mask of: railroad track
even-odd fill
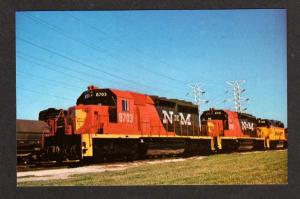
[[[81,167],[86,166],[103,164],[118,163],[123,163],[137,161],[157,160],[161,160],[173,158],[185,158],[192,157],[193,155],[173,154],[165,154],[161,155],[157,154],[151,154],[153,155],[148,155],[146,158],[142,159],[133,160],[129,160],[125,158],[116,158],[100,160],[96,160],[88,162],[72,161],[64,161],[60,163],[58,163],[55,161],[51,161],[37,162],[36,164],[24,165],[17,165],[17,172],[27,171],[44,170],[49,169],[70,168]]]
[[[102,165],[118,163],[123,164],[142,161],[157,160],[161,160],[173,158],[186,158],[197,157],[201,157],[201,156],[193,154],[175,154],[177,153],[171,154],[160,154],[152,153],[151,155],[147,155],[145,158],[141,159],[130,160],[125,157],[116,157],[108,159],[98,160],[93,159],[90,161],[85,161],[83,162],[78,160],[74,161],[65,161],[58,163],[55,161],[49,161],[37,162],[36,164],[26,165],[17,165],[17,172],[28,171],[34,171],[51,169],[70,168],[83,167],[85,166]],[[247,150],[243,151],[237,152],[241,154],[246,153],[252,153],[261,152],[260,150],[256,150],[254,151],[250,150]],[[223,153],[225,154],[229,153],[233,153],[224,151]],[[276,149],[279,150],[287,150],[285,149]]]
[[[162,163],[174,162],[178,162],[185,161],[189,159],[201,159],[205,157],[201,156],[181,157],[178,156],[176,157],[169,156],[167,157],[159,157],[161,158],[151,157],[146,159],[131,161],[114,161],[98,163],[95,163],[83,166],[79,166],[75,168],[70,168],[66,166],[62,167],[55,167],[45,168],[37,170],[33,170],[21,171],[17,172],[17,182],[35,181],[52,180],[62,179],[66,179],[74,175],[92,173],[99,173],[109,171],[119,171],[140,166],[141,165],[152,165]]]

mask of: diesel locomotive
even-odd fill
[[[205,111],[201,114],[202,131],[204,131],[210,136],[214,137],[216,140],[218,150],[229,151],[241,150],[262,149],[270,149],[283,148],[287,147],[287,140],[285,131],[283,123],[279,121],[264,119],[258,119],[253,116],[249,114],[236,112],[228,110],[219,110],[212,109]]]
[[[39,120],[49,123],[50,131],[44,139],[44,148],[49,158],[60,161],[65,160],[78,160],[120,156],[132,159],[144,157],[149,154],[164,153],[206,154],[212,152],[234,150],[264,149],[286,147],[287,143],[283,123],[276,121],[256,118],[249,114],[235,112],[227,110],[218,110],[212,109],[204,111],[199,122],[198,106],[186,101],[142,94],[135,92],[112,89],[104,89],[93,86],[89,86],[87,90],[82,93],[77,100],[76,105],[65,110],[52,108],[44,110],[39,113]]]

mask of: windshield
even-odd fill
[[[81,104],[86,105],[101,105],[112,106],[116,106],[116,98],[115,94],[108,89],[97,89],[93,90],[88,90],[82,93],[80,97],[77,100],[77,105]]]

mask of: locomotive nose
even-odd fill
[[[214,130],[214,123],[212,122],[207,122],[207,130],[210,135]]]
[[[75,109],[74,116],[75,114],[75,131],[78,131],[79,130],[84,126],[87,115],[87,114],[84,110],[80,109]]]
[[[77,105],[69,109],[70,116],[70,120],[72,124],[72,128],[74,132],[74,134],[83,134],[90,133],[94,134],[97,133],[102,133],[103,131],[103,124],[108,118],[108,107],[106,106],[92,105]]]
[[[211,120],[207,122],[207,127],[208,135],[215,137],[215,136],[219,136],[221,133],[223,128],[222,121],[220,120]]]
[[[69,108],[69,123],[72,127],[72,130],[73,128],[75,134],[78,133],[80,133],[80,131],[83,127],[84,126],[87,115],[87,114],[84,110],[77,106],[76,106]]]

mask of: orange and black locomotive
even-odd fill
[[[51,132],[45,138],[44,148],[51,159],[62,160],[71,160],[120,156],[131,158],[143,157],[148,154],[160,152],[199,154],[219,151],[234,150],[266,149],[271,148],[285,147],[287,142],[283,125],[273,125],[266,120],[256,119],[253,115],[225,110],[218,110],[212,109],[204,111],[199,122],[198,106],[190,102],[175,99],[171,99],[115,89],[102,89],[90,85],[78,98],[75,106],[71,107],[67,110],[59,109],[47,109],[40,112],[39,119],[48,123]]]

